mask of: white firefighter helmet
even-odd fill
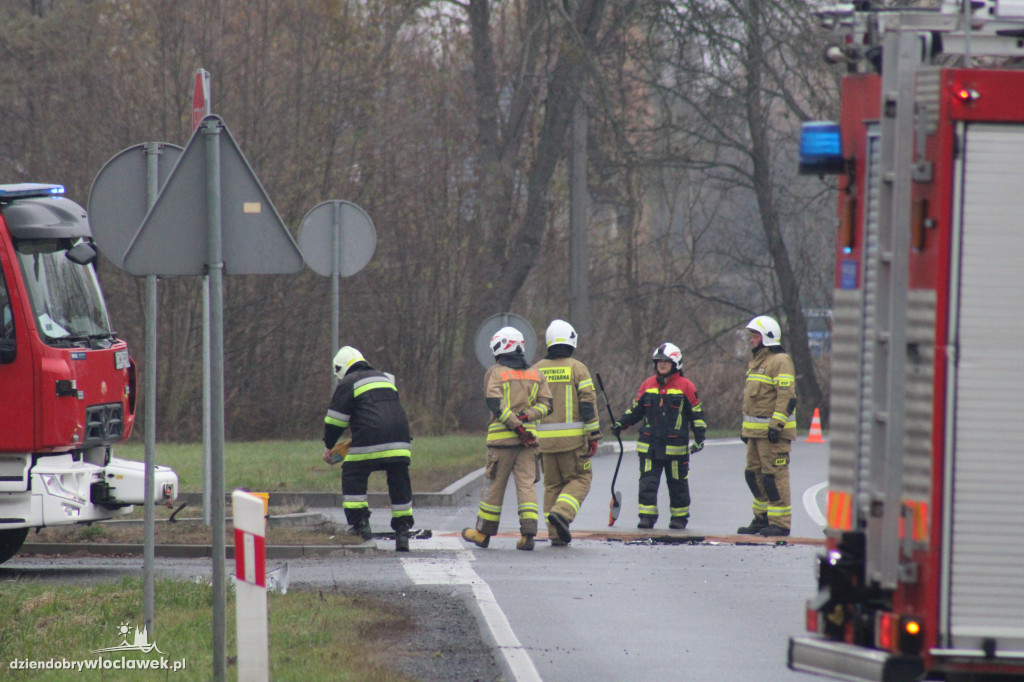
[[[760,333],[762,340],[762,344],[767,347],[774,346],[779,346],[781,342],[781,328],[778,322],[772,317],[763,315],[754,318],[746,325],[746,329],[750,331]]]
[[[493,354],[495,357],[506,354],[515,352],[517,349],[525,353],[525,340],[523,334],[517,329],[510,326],[499,329],[492,337],[489,344]]]
[[[335,356],[333,361],[334,373],[341,380],[357,362],[366,362],[360,351],[353,347],[349,346],[345,346],[340,349]]]
[[[546,331],[546,343],[547,347],[558,344],[563,344],[576,348],[578,339],[577,334],[572,325],[565,321],[560,319],[556,319],[551,322]]]
[[[682,372],[682,354],[680,349],[675,345],[671,343],[663,343],[653,352],[652,359],[655,364],[661,360],[667,360],[673,363],[676,370]]]

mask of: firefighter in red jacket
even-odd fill
[[[752,494],[754,518],[748,526],[738,528],[739,534],[758,534],[764,536],[789,536],[791,527],[791,507],[789,467],[791,444],[796,437],[795,409],[797,402],[794,363],[781,346],[781,328],[777,321],[767,316],[757,316],[747,324],[752,355],[747,372],[742,406],[743,414],[741,437],[747,447],[745,479]]]
[[[655,350],[652,358],[656,372],[642,384],[633,405],[613,424],[613,432],[616,436],[625,428],[642,421],[636,450],[640,458],[639,503],[639,529],[652,529],[658,517],[657,495],[662,471],[665,472],[670,501],[670,529],[686,529],[690,514],[690,494],[688,484],[689,454],[703,450],[706,428],[702,407],[694,383],[682,375],[682,358],[680,349],[672,343],[664,343]],[[693,431],[694,445],[689,444],[689,430]]]

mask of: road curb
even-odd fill
[[[413,507],[423,507],[455,506],[465,497],[481,487],[484,472],[482,468],[465,476],[438,493],[413,493]],[[339,508],[343,506],[344,496],[339,492],[297,491],[293,492],[269,492],[269,504],[273,506],[299,506],[307,509],[316,508]],[[387,492],[369,492],[367,496],[371,508],[388,507],[391,502]],[[177,504],[185,502],[190,505],[201,506],[203,502],[203,493],[195,492],[183,492],[178,495]],[[230,502],[230,494],[226,494],[226,501]]]
[[[702,536],[681,532],[677,533],[667,532],[641,533],[632,531],[612,532],[574,532],[574,540],[582,540],[660,545],[714,545],[782,547],[787,546],[825,546],[825,539],[791,537],[783,538],[736,535]],[[18,555],[74,556],[143,557],[143,546],[139,544],[112,543],[25,543]],[[266,558],[270,560],[356,556],[371,553],[392,551],[378,547],[375,539],[360,544],[343,546],[327,545],[266,545]],[[208,545],[165,545],[155,545],[154,556],[160,558],[212,558],[212,547]],[[493,536],[500,538],[519,538],[519,533],[505,532]],[[234,546],[226,546],[226,559],[234,559]],[[436,533],[433,535],[458,537],[458,533]]]
[[[17,556],[31,555],[64,556],[142,557],[144,548],[139,544],[99,543],[24,543]],[[281,559],[322,558],[353,556],[380,551],[374,540],[355,545],[344,546],[324,545],[266,545],[266,558],[270,560]],[[212,545],[155,545],[154,556],[160,558],[212,558]],[[234,559],[234,547],[226,546],[226,559]]]

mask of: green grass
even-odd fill
[[[225,489],[243,488],[260,492],[340,492],[340,465],[328,466],[322,460],[323,445],[321,441],[270,441],[230,442],[224,445]],[[439,492],[464,476],[484,466],[486,452],[483,433],[479,434],[418,437],[413,441],[413,453],[410,471],[414,492]],[[156,449],[156,463],[172,467],[178,475],[182,492],[203,492],[203,457],[201,444],[172,444],[158,443]],[[143,461],[145,448],[139,441],[115,448],[115,455],[127,459]],[[381,473],[370,476],[370,491],[386,491],[385,476]],[[738,431],[709,431],[708,438],[737,437]],[[638,430],[634,427],[622,433],[623,442],[635,441]],[[608,431],[604,441],[616,444],[615,438]]]
[[[132,643],[135,627],[143,627],[142,581],[134,577],[115,582],[86,586],[70,586],[21,581],[8,582],[0,593],[0,671],[6,670],[3,679],[103,681],[155,679],[212,680],[212,589],[208,584],[162,580],[156,583],[154,604],[155,626],[149,638],[172,666],[184,661],[184,671],[174,672],[130,670],[83,671],[57,670],[10,670],[11,660],[89,662],[98,659],[160,660],[160,654],[131,651],[96,654],[93,650],[121,645],[123,624],[129,629],[128,642]],[[408,614],[365,596],[353,596],[334,590],[290,590],[286,595],[268,594],[268,608],[271,678],[276,681],[358,680],[362,682],[406,681],[411,679],[383,663],[394,659],[413,623]],[[227,631],[228,679],[236,679],[235,608],[232,590],[227,591]]]
[[[226,489],[244,488],[261,492],[298,492],[315,491],[340,492],[340,465],[329,466],[322,461],[323,445],[321,441],[276,441],[234,442],[226,443],[223,452]],[[484,434],[429,437],[417,437],[413,442],[410,472],[413,490],[419,492],[439,492],[450,484],[485,464]],[[182,492],[201,492],[203,488],[203,453],[201,444],[169,444],[157,443],[155,457],[157,464],[169,466],[177,473]],[[140,461],[144,460],[144,445],[135,442],[115,448],[115,456]],[[370,476],[370,491],[386,491],[384,473]]]

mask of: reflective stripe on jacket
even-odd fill
[[[654,459],[666,457],[684,457],[689,455],[689,431],[693,432],[695,442],[703,442],[707,427],[695,385],[690,380],[678,373],[674,373],[666,379],[664,384],[659,384],[657,375],[648,378],[641,386],[632,407],[618,420],[625,428],[642,420],[637,446],[638,454]]]
[[[594,384],[588,369],[583,363],[571,357],[544,358],[534,365],[533,369],[539,370],[545,377],[553,399],[552,412],[537,425],[537,435],[541,452],[565,452],[575,450],[601,438]]]
[[[762,347],[754,354],[747,371],[742,407],[743,411],[742,437],[767,438],[769,427],[779,430],[782,438],[793,441],[797,435],[796,430],[795,409],[797,401],[794,365],[789,355],[782,352],[773,352],[771,347]]]
[[[525,367],[520,369],[496,363],[486,371],[484,382],[485,398],[491,411],[491,420],[488,426],[487,447],[521,446],[516,428],[521,425],[536,435],[536,422],[550,414],[552,397],[544,375],[538,370]],[[516,416],[524,412],[531,418],[524,425]]]
[[[351,371],[338,383],[325,418],[324,439],[326,447],[333,447],[344,431],[351,428],[352,439],[345,462],[354,463],[363,461],[404,460],[408,461],[411,455],[411,435],[407,416],[400,402],[393,376],[371,368]]]

